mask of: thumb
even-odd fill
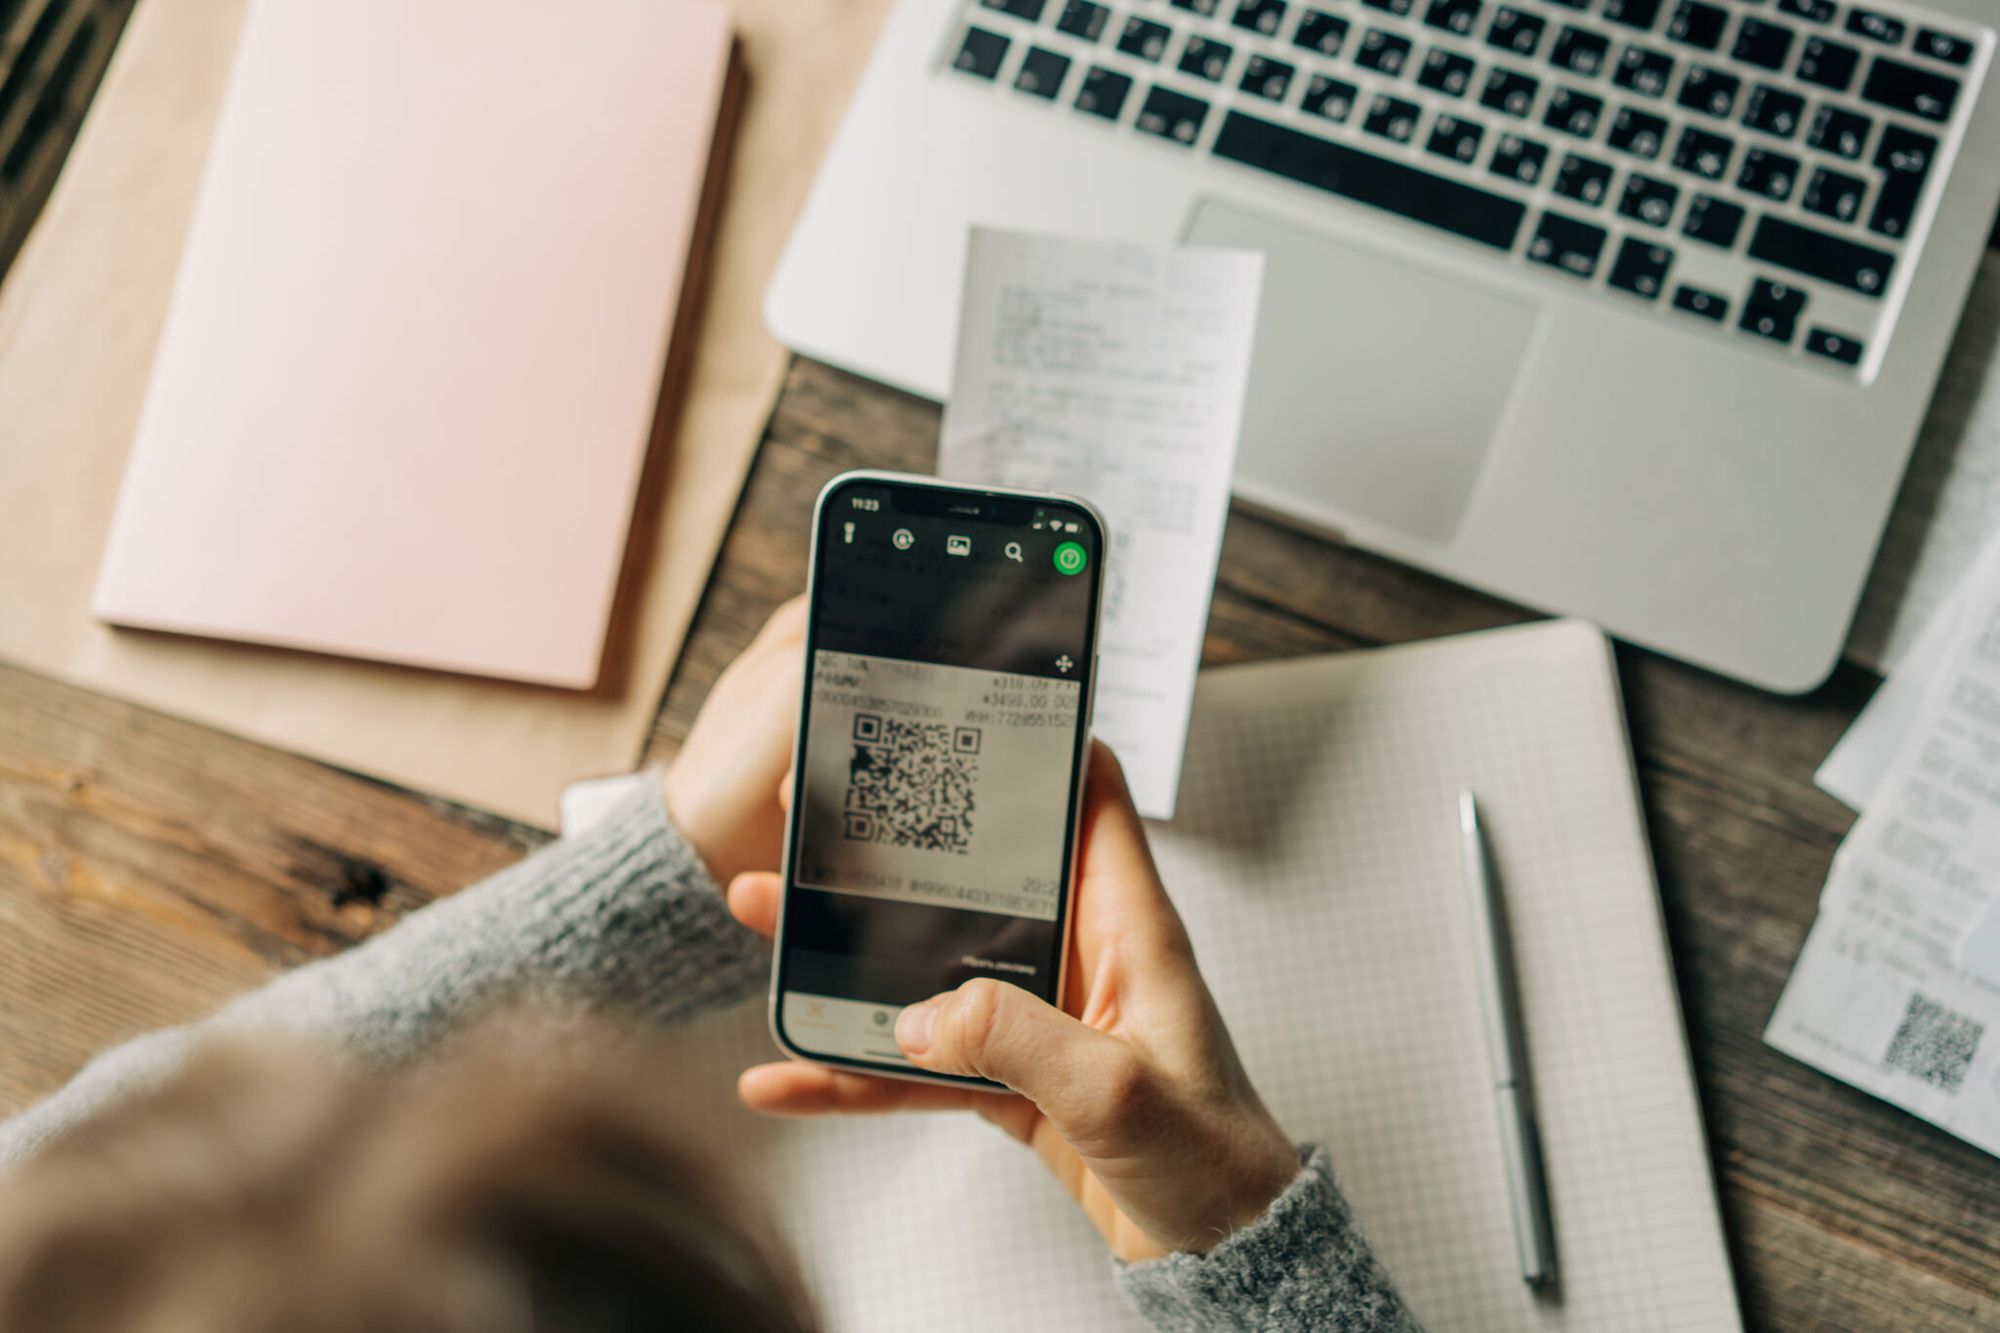
[[[894,1033],[904,1054],[927,1071],[987,1078],[1026,1096],[1058,1125],[1130,1086],[1138,1063],[1129,1047],[1011,984],[981,977],[901,1012]]]

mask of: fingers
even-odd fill
[[[749,1108],[771,1115],[802,1117],[830,1114],[878,1114],[898,1111],[980,1109],[980,1103],[1000,1100],[994,1094],[933,1084],[870,1077],[793,1061],[755,1066],[743,1072],[738,1081],[739,1096]]]
[[[803,640],[807,617],[807,600],[801,593],[789,599],[775,608],[755,637],[757,643],[780,644]]]
[[[775,935],[783,894],[783,878],[775,872],[753,871],[736,875],[729,883],[724,894],[731,913],[741,924],[768,940]]]
[[[921,1004],[902,1010],[894,1033],[904,1054],[926,1071],[989,1078],[1027,1096],[1065,1133],[1094,1122],[1099,1114],[1122,1106],[1141,1071],[1133,1049],[1010,984],[981,977]]]
[[[1152,947],[1169,947],[1176,952],[1189,951],[1185,930],[1161,882],[1139,814],[1134,805],[1119,761],[1104,742],[1093,741],[1090,753],[1085,804],[1081,831],[1079,877],[1079,909],[1117,933],[1137,937]]]

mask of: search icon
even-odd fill
[[[1007,558],[1017,563],[1023,562],[1023,552],[1020,542],[1009,541],[1004,548],[1004,553]]]

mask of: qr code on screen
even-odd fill
[[[1984,1025],[1968,1016],[1953,1011],[1915,991],[1883,1060],[1888,1068],[1900,1070],[1954,1095],[1960,1090],[1983,1033]]]
[[[843,833],[848,840],[962,854],[970,852],[973,831],[981,729],[944,723],[910,722],[863,713],[853,716],[853,742],[844,807]]]

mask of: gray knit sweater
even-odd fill
[[[459,894],[419,910],[392,929],[341,955],[296,969],[195,1025],[152,1033],[105,1052],[53,1097],[0,1126],[0,1170],[113,1101],[167,1081],[202,1042],[223,1034],[281,1028],[331,1040],[368,1063],[392,1067],[420,1059],[481,1010],[507,1000],[616,1009],[659,1024],[675,1023],[751,995],[768,982],[769,949],[729,916],[721,894],[688,844],[666,818],[655,784],[645,782],[592,827]],[[1116,1280],[1138,1310],[1160,1330],[1406,1329],[1416,1325],[1355,1225],[1323,1150],[1310,1149],[1298,1176],[1263,1216],[1210,1251],[1117,1267]]]

